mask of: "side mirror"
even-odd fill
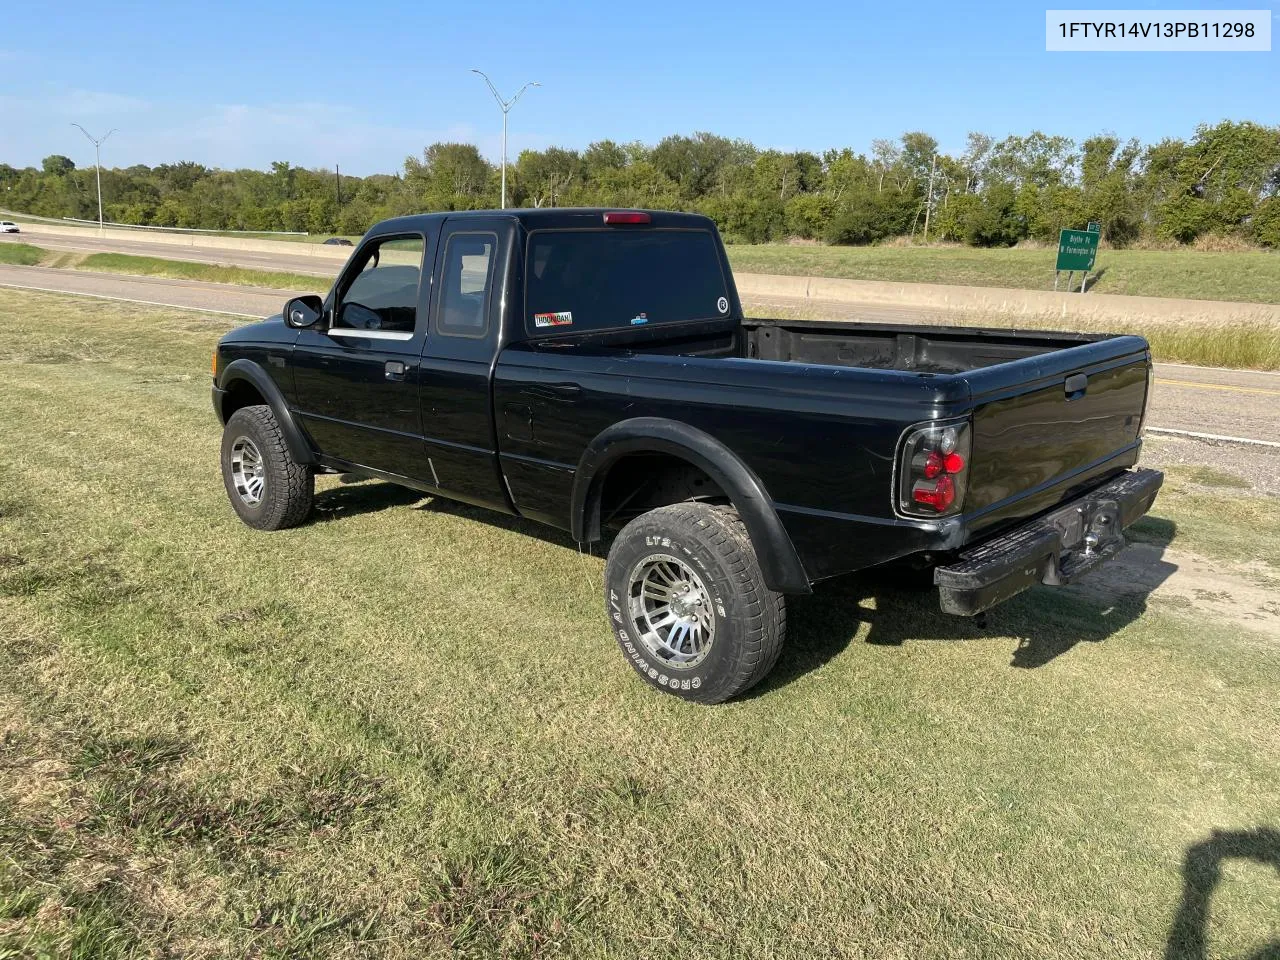
[[[317,295],[305,295],[288,300],[285,305],[283,313],[284,319],[288,326],[300,329],[312,326],[319,320],[323,312],[323,299]]]

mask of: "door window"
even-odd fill
[[[437,328],[441,334],[474,338],[483,337],[488,330],[489,294],[492,284],[497,243],[497,235],[493,233],[453,233],[448,239],[444,254],[437,314]]]
[[[343,292],[335,311],[331,332],[357,331],[399,335],[405,338],[411,337],[415,329],[424,247],[422,236],[392,238],[371,244],[359,254],[356,273]]]

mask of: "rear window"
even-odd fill
[[[626,328],[726,317],[729,313],[729,298],[712,234],[694,230],[629,230],[625,228],[607,228],[599,230],[535,231],[528,241],[526,293],[526,324],[531,333],[544,334]]]

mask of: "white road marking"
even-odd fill
[[[1280,442],[1192,431],[1168,428],[1147,427],[1145,432],[1189,437],[1199,439],[1261,446],[1280,449]]]
[[[1162,367],[1176,367],[1199,371],[1212,370],[1246,374],[1280,377],[1280,371],[1276,371],[1240,368],[1220,367],[1207,367],[1202,365],[1165,361],[1156,361],[1156,365]]]
[[[0,282],[0,287],[37,291],[72,296],[81,296],[112,301],[164,307],[206,313],[211,313],[244,318],[261,319],[260,315],[154,301],[120,297],[70,290]]]

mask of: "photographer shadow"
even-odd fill
[[[1183,860],[1183,888],[1178,910],[1169,932],[1164,956],[1165,960],[1204,960],[1208,955],[1208,928],[1212,898],[1217,887],[1221,883],[1224,863],[1233,860],[1241,860],[1272,867],[1280,879],[1280,830],[1273,827],[1259,827],[1250,830],[1214,831],[1209,838],[1189,847]],[[1247,956],[1247,960],[1280,960],[1280,939],[1274,939]]]

